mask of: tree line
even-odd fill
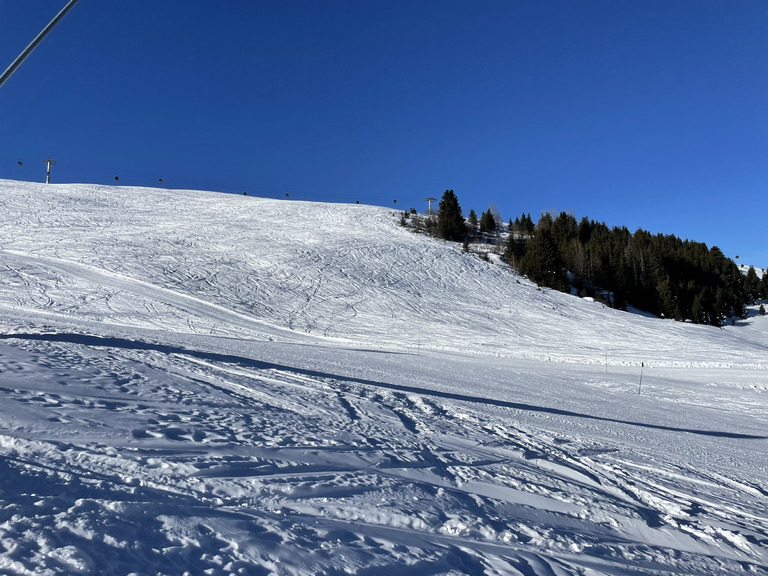
[[[535,224],[528,213],[509,221],[504,259],[531,280],[542,286],[595,298],[621,310],[630,306],[663,317],[719,326],[729,317],[747,318],[747,306],[768,297],[768,273],[759,279],[753,267],[743,275],[735,262],[725,256],[719,248],[688,240],[682,240],[673,235],[655,234],[639,229],[633,233],[625,227],[612,227],[585,217],[578,221],[571,215],[564,212],[555,217],[545,212]],[[426,232],[450,241],[465,242],[474,238],[477,231],[486,233],[500,226],[489,209],[479,220],[473,209],[465,220],[455,192],[447,190],[441,199],[437,216],[429,216],[421,224]]]

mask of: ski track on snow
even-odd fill
[[[756,574],[768,571],[768,510],[765,357],[768,327],[760,316],[724,330],[664,322],[612,311],[565,295],[538,290],[505,268],[460,253],[459,248],[402,231],[390,210],[254,199],[205,193],[67,185],[46,186],[0,181],[0,308],[3,326],[0,353],[0,570],[5,574],[472,574]]]

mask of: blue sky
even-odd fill
[[[44,158],[54,157],[53,181],[118,184],[194,188],[300,199],[426,208],[425,198],[453,188],[465,212],[496,205],[505,221],[522,213],[567,212],[615,225],[678,236],[718,246],[740,262],[768,267],[768,68],[768,4],[762,0],[545,0],[527,1],[385,0],[132,0],[128,2],[81,1],[0,90],[0,178],[44,181]],[[5,68],[67,1],[63,0],[0,0],[0,70]]]

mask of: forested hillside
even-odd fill
[[[681,239],[673,235],[653,234],[641,229],[633,233],[625,227],[612,227],[584,218],[579,222],[570,214],[562,213],[556,218],[544,214],[534,228],[519,218],[513,223],[506,254],[509,260],[519,262],[520,271],[538,283],[561,290],[568,290],[572,285],[580,294],[601,298],[618,308],[635,307],[667,318],[719,325],[731,317],[743,318],[746,314],[746,306],[766,297],[768,280],[759,280],[753,268],[745,277],[734,261],[727,258],[718,247],[709,248],[703,243]]]
[[[625,227],[612,227],[585,217],[579,220],[563,211],[557,218],[546,212],[535,225],[529,214],[517,218],[506,226],[505,260],[539,285],[598,299],[618,309],[635,308],[666,318],[720,326],[729,319],[746,317],[746,307],[768,297],[768,276],[760,279],[753,268],[743,275],[735,262],[725,256],[718,247],[665,234],[654,234],[639,228],[634,234]],[[489,210],[485,212],[479,222],[474,210],[470,211],[462,234],[457,232],[455,221],[461,210],[454,192],[449,190],[444,194],[437,217],[414,218],[415,226],[448,240],[469,242],[495,234],[498,242],[502,231]],[[403,225],[410,216],[403,214]],[[451,234],[444,233],[450,226]]]

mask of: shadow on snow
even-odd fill
[[[389,383],[333,374],[273,363],[235,355],[199,351],[182,347],[165,345],[114,337],[104,337],[72,333],[18,333],[16,334],[0,335],[0,340],[16,339],[77,344],[88,346],[153,351],[169,354],[184,355],[208,361],[236,364],[246,367],[264,370],[279,370],[316,378],[323,378],[409,393],[513,409],[568,417],[581,418],[660,430],[723,438],[757,440],[767,440],[768,436],[719,431],[690,429],[663,425],[629,421],[581,413],[561,409],[473,396],[410,386]]]

